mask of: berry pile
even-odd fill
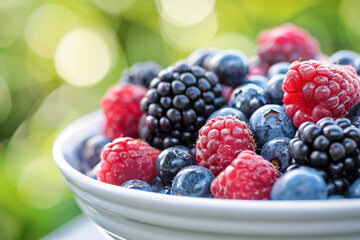
[[[360,198],[360,78],[360,54],[347,50],[339,51],[327,58],[319,51],[318,41],[303,29],[291,24],[285,25],[261,32],[258,38],[258,57],[250,62],[247,56],[237,49],[222,50],[211,48],[202,48],[195,51],[185,60],[164,69],[154,62],[138,63],[124,71],[118,83],[105,94],[102,101],[102,107],[105,118],[104,134],[87,138],[79,145],[82,171],[90,177],[125,188],[181,196],[232,199],[267,200],[290,200]]]

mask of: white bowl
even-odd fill
[[[103,118],[101,111],[97,111],[79,119],[63,130],[54,143],[53,153],[56,163],[63,174],[68,185],[75,195],[78,203],[83,212],[115,239],[165,240],[192,239],[216,240],[223,239],[304,239],[360,239],[360,199],[304,201],[265,201],[227,200],[173,196],[122,188],[95,180],[79,172],[78,145],[84,138],[102,132]]]

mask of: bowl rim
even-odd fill
[[[64,144],[78,131],[85,130],[90,127],[103,122],[104,118],[103,114],[100,109],[82,117],[76,120],[63,129],[56,138],[53,145],[53,156],[56,164],[65,178],[91,188],[102,193],[114,194],[114,203],[119,197],[123,197],[141,201],[145,199],[148,201],[154,200],[161,204],[170,205],[175,205],[181,208],[193,207],[197,209],[208,209],[227,210],[231,209],[235,211],[244,209],[257,212],[262,211],[272,212],[276,211],[281,212],[286,211],[287,213],[303,211],[308,212],[312,212],[316,209],[318,211],[325,212],[331,209],[335,211],[341,211],[345,209],[350,210],[355,208],[360,210],[360,198],[356,199],[335,199],[313,200],[242,200],[188,197],[168,195],[151,192],[141,191],[126,188],[101,182],[85,175],[77,170],[69,164],[63,151]]]

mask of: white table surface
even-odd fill
[[[96,225],[92,221],[82,214],[80,215],[51,233],[40,240],[104,240],[108,239],[102,234]]]

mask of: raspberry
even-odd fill
[[[120,186],[125,182],[129,180],[135,179],[148,182],[156,176],[156,161],[160,151],[150,146],[146,143],[129,137],[116,138],[112,143],[105,145],[101,152],[100,170],[97,172],[97,176],[100,181]]]
[[[262,200],[270,199],[270,195],[272,187],[275,182],[280,176],[280,172],[274,168],[274,166],[269,162],[265,160],[254,152],[246,150],[240,153],[235,160],[233,160],[229,166],[215,178],[211,185],[211,190],[213,194],[214,198],[235,199]]]
[[[322,118],[327,117],[337,118],[344,117],[348,112],[360,99],[360,80],[354,68],[348,65],[347,66],[329,65],[312,60],[310,61],[292,63],[283,83],[283,88],[285,92],[283,97],[283,101],[286,107],[286,112],[293,121],[294,125],[298,127],[304,122],[309,121],[316,122]]]
[[[142,115],[140,104],[141,99],[145,96],[146,92],[146,88],[138,85],[126,84],[121,86],[117,85],[113,87],[106,93],[101,102],[102,106],[105,116],[106,120],[105,127],[105,135],[112,140],[118,137],[122,136],[126,136],[135,138],[139,138],[138,128],[138,124],[140,119]]]
[[[258,41],[258,54],[261,60],[271,65],[280,62],[292,62],[300,59],[304,60],[308,60],[312,59],[317,56],[319,52],[317,40],[310,35],[307,31],[292,24],[288,24],[290,23],[268,30],[263,31],[259,34]]]
[[[239,120],[235,116],[229,115],[227,116],[219,116],[208,121],[206,125],[201,128],[199,132],[199,136],[196,145],[196,158],[198,165],[209,169],[213,172],[215,176],[225,169],[237,156],[243,150],[255,150],[255,143],[250,131],[247,127],[245,123]]]

